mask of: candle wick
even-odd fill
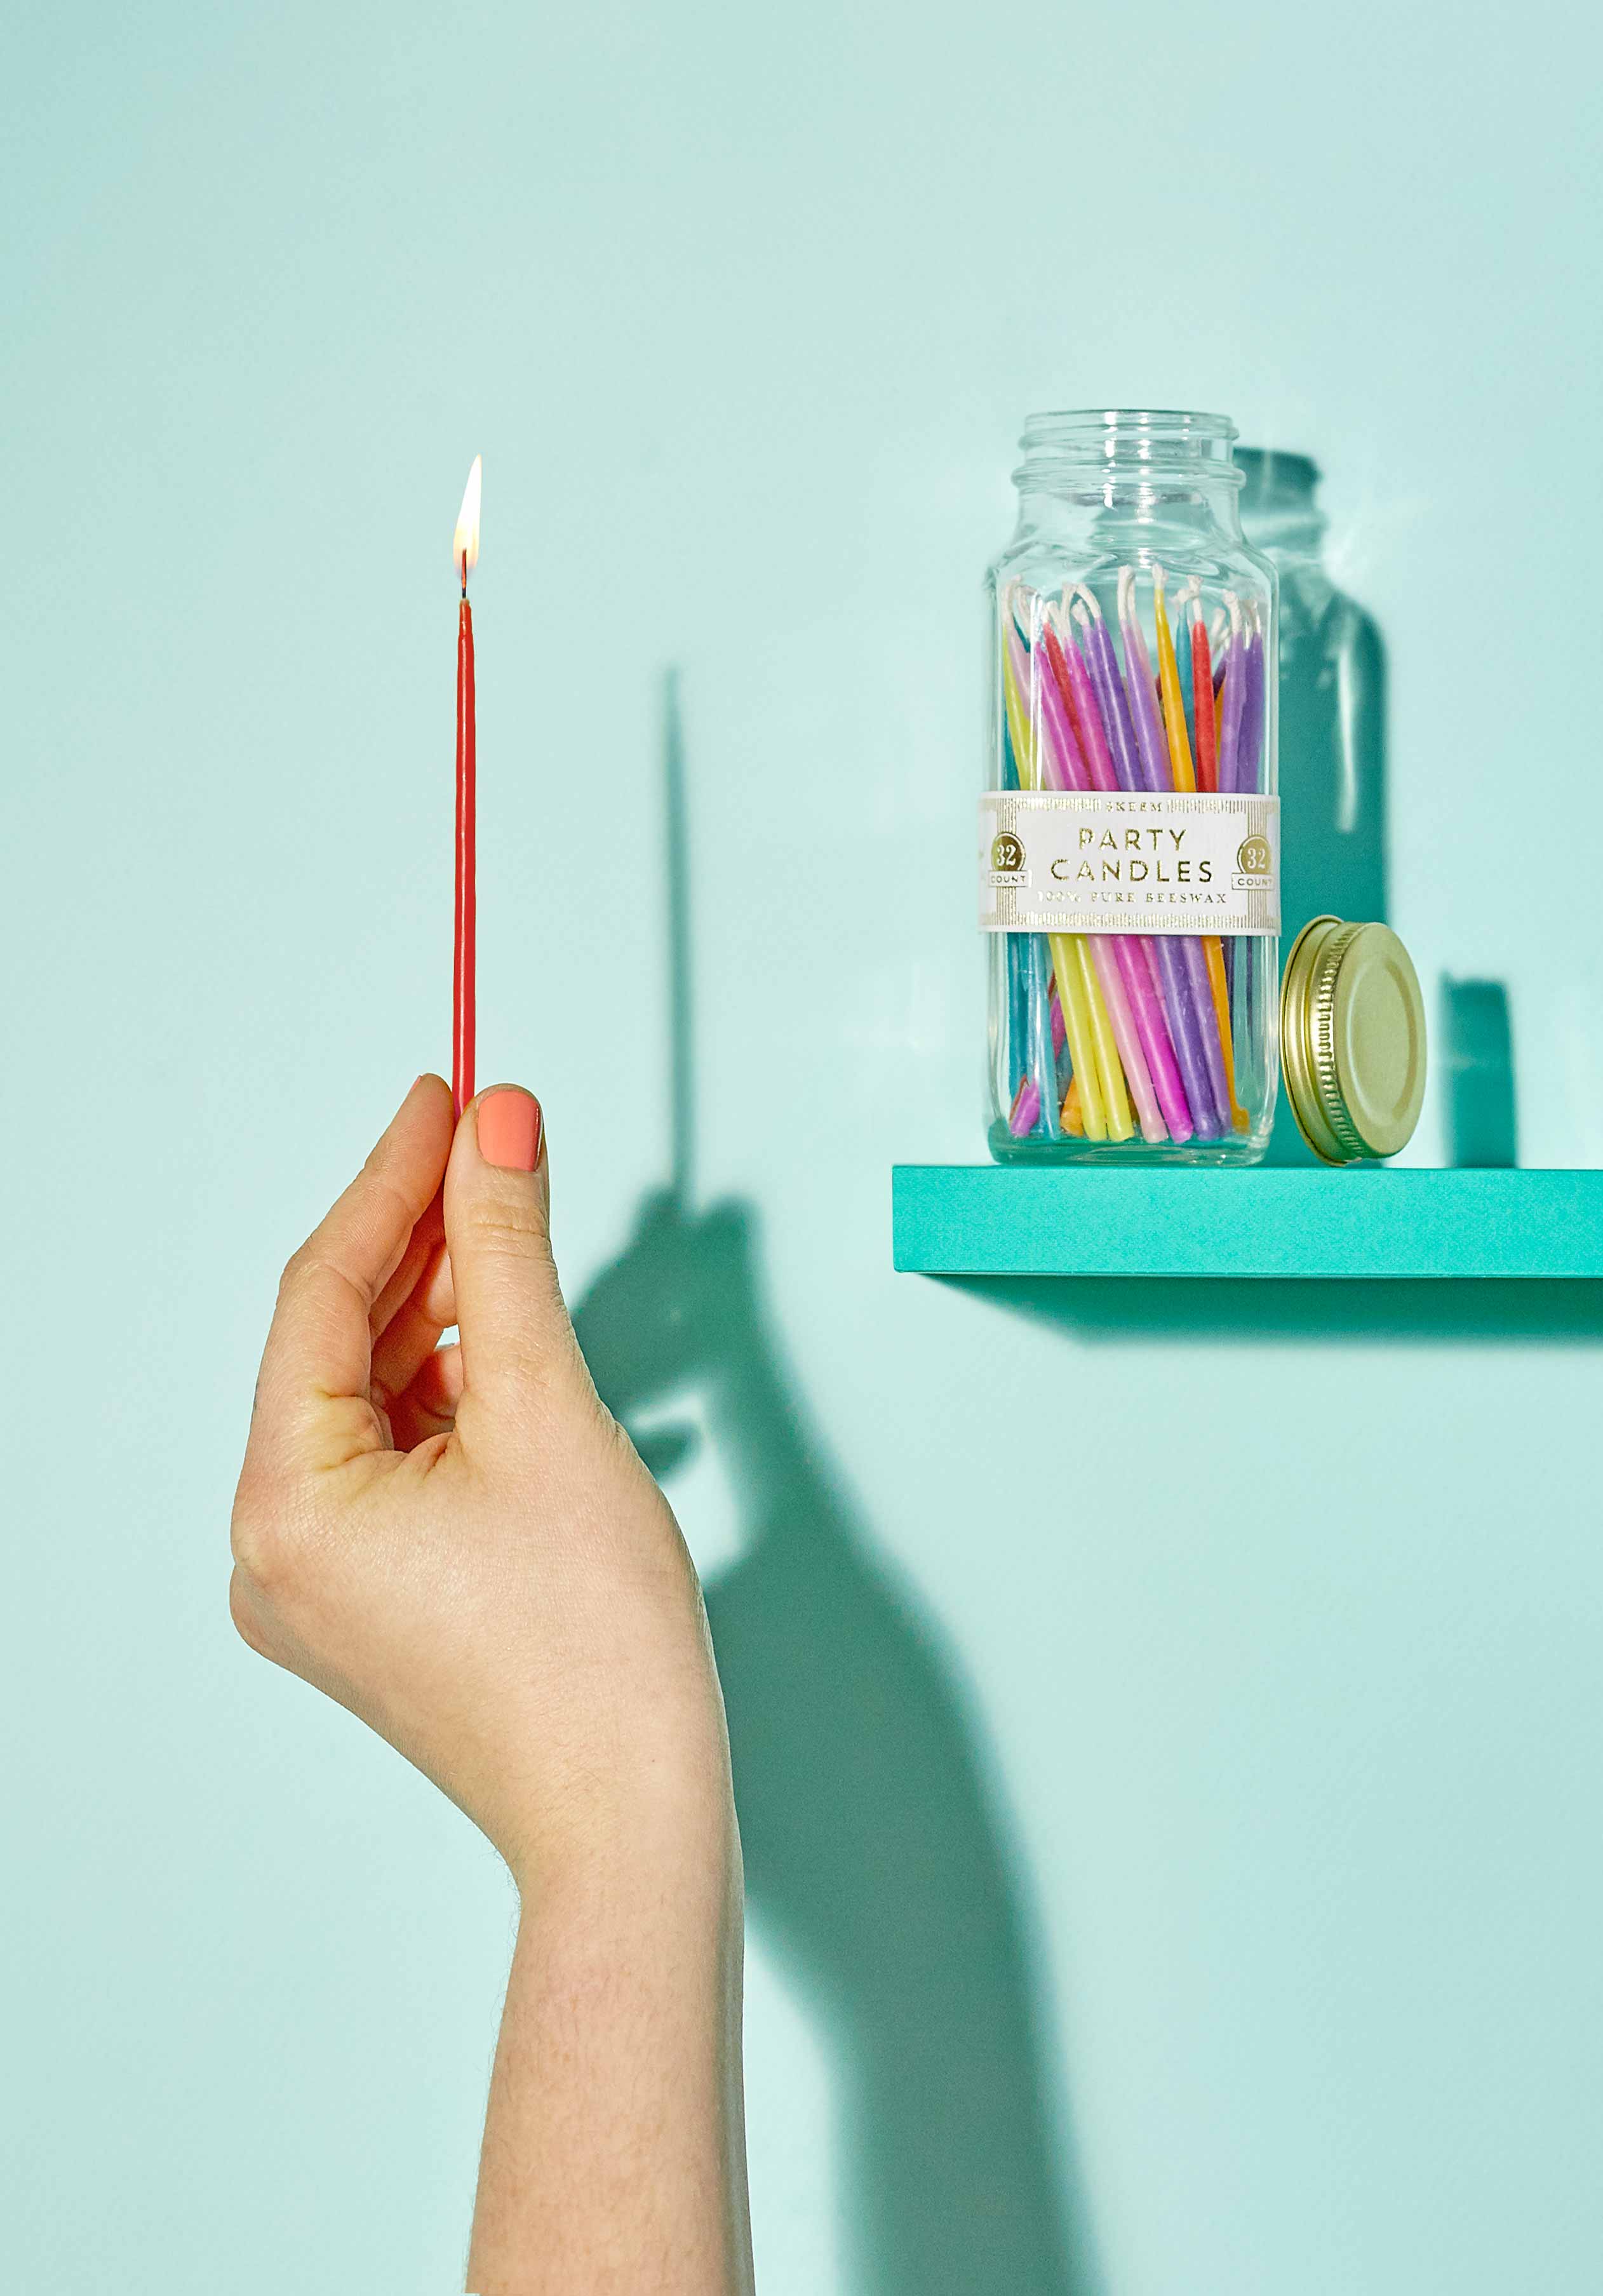
[[[468,570],[467,554],[465,549],[462,554],[462,596],[465,601],[467,594],[467,574]]]

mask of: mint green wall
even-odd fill
[[[496,1866],[456,1814],[379,1743],[232,1640],[224,1606],[226,1507],[275,1271],[421,1065],[446,1058],[452,520],[471,453],[487,459],[480,579],[482,1072],[532,1083],[550,1112],[560,1259],[610,1389],[662,1447],[699,1431],[671,1487],[707,1576],[730,1688],[754,1891],[748,2037],[753,2181],[763,2296],[1481,2296],[1591,2286],[1601,2245],[1598,1302],[1491,1300],[936,1285],[889,1272],[888,1166],[978,1155],[982,962],[970,921],[980,569],[1008,529],[1012,440],[1027,409],[1084,403],[1214,406],[1325,470],[1330,565],[1388,649],[1392,912],[1422,971],[1509,984],[1525,1160],[1603,1162],[1603,966],[1579,867],[1597,842],[1597,19],[1577,6],[1279,8],[428,8],[401,5],[36,10],[5,38],[4,609],[12,1272],[6,2091],[20,2169],[0,2220],[0,2284],[23,2292],[422,2296],[459,2284],[476,2133],[512,1909]],[[693,851],[698,1148],[693,1201],[640,1209],[667,1176],[662,679],[679,667]],[[640,1323],[689,1300],[670,1392]]]

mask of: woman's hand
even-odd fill
[[[248,1644],[351,1708],[440,1785],[498,1846],[524,1893],[525,1911],[492,2090],[471,2268],[482,2291],[621,2287],[649,2252],[656,2287],[704,2291],[748,2285],[739,2089],[740,1873],[723,1711],[696,1577],[669,1507],[594,1391],[570,1327],[549,1248],[547,1170],[538,1103],[512,1086],[482,1095],[456,1127],[444,1081],[424,1076],[414,1086],[363,1171],[284,1270],[233,1513],[233,1616]]]
[[[249,1644],[350,1707],[437,1782],[479,1824],[520,1880],[609,1842],[620,1812],[658,1792],[724,1792],[723,1716],[693,1570],[667,1504],[595,1395],[565,1311],[549,1245],[547,1172],[538,1103],[511,1087],[483,1095],[455,1129],[444,1081],[425,1076],[414,1086],[363,1171],[284,1270],[234,1511],[233,1617]],[[442,1328],[460,1319],[460,1345],[438,1350]]]

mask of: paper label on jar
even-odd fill
[[[979,808],[979,922],[990,931],[1088,931],[1099,933],[1275,934],[1280,929],[1279,798],[1245,794],[992,791],[982,796]]]

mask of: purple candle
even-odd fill
[[[1026,1078],[1021,1081],[1014,1098],[1009,1119],[1009,1131],[1015,1137],[1025,1137],[1035,1129],[1041,1113],[1041,1095],[1037,1084]]]
[[[1246,608],[1247,631],[1241,652],[1239,678],[1232,669],[1231,684],[1240,687],[1240,705],[1231,787],[1239,792],[1255,793],[1259,790],[1266,712],[1265,637],[1255,603]],[[1253,937],[1242,937],[1238,955],[1236,941],[1227,941],[1227,986],[1233,1000],[1239,975],[1245,993],[1250,996],[1255,977]],[[1227,686],[1223,712],[1226,721],[1230,716],[1230,690]]]
[[[1119,619],[1125,644],[1126,682],[1129,692],[1143,788],[1157,792],[1173,787],[1167,743],[1159,712],[1155,681],[1135,607],[1136,570],[1128,567],[1121,570],[1118,580]]]
[[[1259,790],[1266,712],[1265,636],[1255,604],[1248,607],[1248,629],[1244,657],[1244,694],[1236,765],[1236,787],[1244,792],[1254,793]]]
[[[1197,1002],[1191,996],[1186,958],[1167,936],[1157,936],[1153,939],[1171,1037],[1196,1136],[1206,1139],[1220,1137],[1229,1122],[1215,1102],[1206,1046],[1208,1035],[1215,1035],[1210,1002],[1206,1004],[1207,1027],[1204,1028]],[[1090,668],[1121,788],[1131,791],[1155,788],[1139,746],[1140,703],[1133,726],[1112,640],[1092,594],[1083,586],[1078,594],[1087,604],[1075,606],[1074,619],[1086,634]],[[1156,718],[1156,699],[1149,682],[1149,697]],[[1201,985],[1206,1000],[1206,972]]]
[[[1218,782],[1221,793],[1239,791],[1242,724],[1247,696],[1247,648],[1244,643],[1242,610],[1239,600],[1232,594],[1229,599],[1230,636],[1226,659],[1218,756]]]

